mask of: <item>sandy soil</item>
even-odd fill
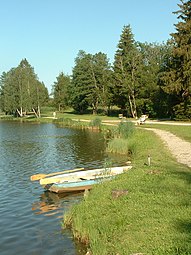
[[[171,153],[177,160],[177,161],[190,167],[191,167],[191,143],[188,142],[183,140],[182,139],[167,131],[157,129],[153,128],[145,128],[154,132],[162,139],[165,144],[169,149]]]

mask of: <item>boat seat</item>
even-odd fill
[[[80,178],[78,179],[83,181],[84,180],[91,180],[91,178],[81,178],[83,177]]]

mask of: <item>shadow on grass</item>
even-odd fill
[[[191,238],[191,219],[190,221],[186,220],[188,221],[185,220],[185,221],[180,220],[175,223],[176,225],[176,227],[180,232],[188,234],[190,240]]]
[[[175,227],[176,231],[180,232],[181,234],[181,238],[177,240],[176,239],[176,244],[177,250],[175,254],[179,255],[190,255],[191,253],[191,221],[189,220],[177,220],[177,222],[175,222]]]
[[[175,231],[179,232],[181,234],[180,237],[181,237],[177,242],[177,248],[179,245],[180,249],[180,250],[178,254],[191,254],[191,219],[190,215],[191,211],[191,190],[190,186],[191,182],[191,172],[189,168],[183,169],[185,170],[181,169],[173,174],[177,177],[176,178],[183,181],[182,185],[179,187],[179,191],[182,186],[182,192],[180,190],[180,194],[182,193],[182,197],[180,200],[179,206],[181,207],[182,213],[182,219],[180,215],[174,222]],[[187,252],[190,251],[190,253]]]
[[[191,184],[191,172],[183,171],[179,171],[175,172],[175,175],[179,178],[180,178],[185,181],[189,184]]]

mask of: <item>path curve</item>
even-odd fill
[[[171,133],[171,132],[153,128],[146,128],[144,129],[150,130],[154,132],[162,139],[165,144],[169,149],[171,153],[177,160],[177,161],[190,167],[191,167],[191,143],[184,140]]]

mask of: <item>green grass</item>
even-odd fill
[[[101,116],[102,115],[98,116],[90,114],[85,114],[81,115],[68,112],[64,112],[66,113],[57,113],[57,117],[60,118],[64,117],[65,118],[70,118],[80,120],[80,119],[83,120],[81,119],[88,120],[92,120],[96,118],[97,117],[99,117],[100,120],[118,120],[118,118],[117,117]]]
[[[186,255],[191,254],[191,177],[190,168],[186,167],[175,162],[167,150],[165,150],[162,141],[152,133],[146,130],[138,129],[132,139],[136,140],[136,146],[133,156],[133,169],[119,176],[115,180],[101,184],[92,189],[89,194],[82,203],[74,206],[70,212],[65,215],[65,224],[70,226],[73,230],[74,236],[82,241],[87,242],[90,249],[94,255],[128,255],[136,253],[141,253],[149,255]],[[111,194],[113,189],[125,190],[129,191],[128,195],[122,196],[116,199],[112,198]],[[151,166],[147,166],[147,156],[151,154]]]
[[[113,131],[111,131],[113,135],[113,139],[110,139],[108,143],[107,150],[108,152],[124,154],[134,154],[136,150],[136,144],[135,139],[137,139],[137,133],[135,129],[135,125],[131,122],[120,122],[117,127],[114,128]]]
[[[155,128],[164,130],[169,131],[174,134],[178,136],[183,139],[187,140],[187,141],[191,142],[191,126],[182,126],[176,125],[176,123],[173,125],[156,124],[147,124],[141,127],[144,127]]]

